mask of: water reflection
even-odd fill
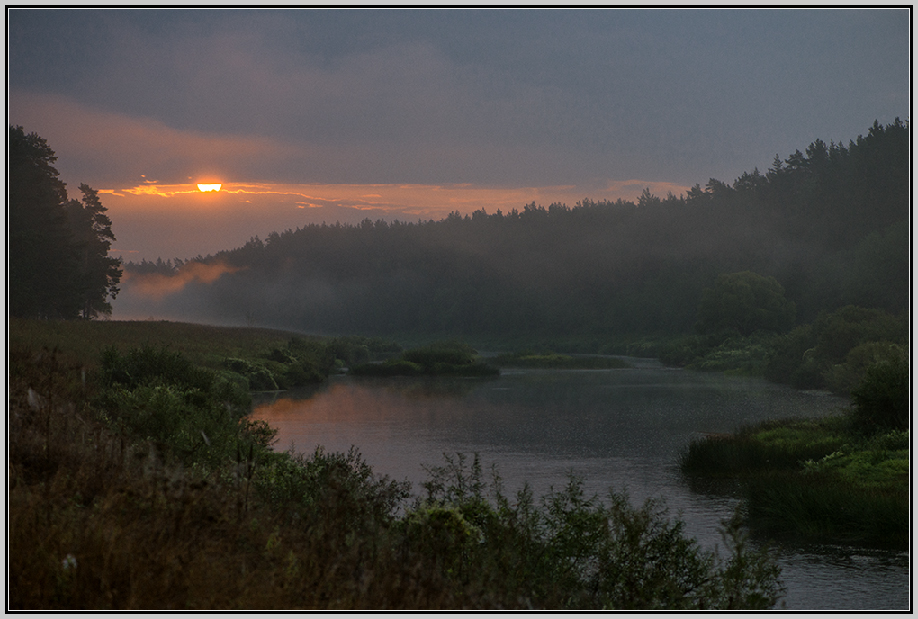
[[[757,379],[667,370],[649,365],[631,370],[546,371],[534,370],[506,372],[498,379],[359,379],[334,377],[324,386],[257,401],[252,414],[280,430],[277,448],[310,452],[319,444],[331,451],[346,451],[355,444],[376,472],[412,482],[416,492],[427,476],[424,466],[441,465],[443,453],[480,453],[484,467],[496,464],[507,492],[512,494],[527,481],[538,496],[563,485],[571,474],[583,478],[587,492],[604,495],[610,487],[628,492],[634,503],[663,496],[672,514],[684,518],[687,532],[707,548],[723,545],[719,531],[722,520],[730,515],[740,499],[736,485],[698,482],[689,485],[677,469],[678,456],[696,433],[731,432],[744,425],[779,417],[813,417],[839,413],[847,402],[824,393],[795,391]],[[908,608],[908,589],[901,586],[909,570],[892,555],[853,553],[844,561],[826,550],[783,548],[778,549],[788,591],[787,608]]]

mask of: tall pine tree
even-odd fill
[[[106,300],[110,295],[113,299],[119,291],[118,286],[122,272],[120,259],[108,256],[114,236],[111,229],[111,220],[104,214],[107,210],[101,203],[95,190],[85,184],[81,184],[79,188],[83,195],[82,202],[71,198],[66,210],[73,231],[77,256],[80,285],[78,291],[82,305],[80,314],[84,318],[93,318],[101,314],[111,314],[111,304]]]
[[[8,311],[12,316],[64,319],[83,317],[89,318],[112,312],[107,296],[114,297],[121,274],[121,260],[107,256],[113,239],[111,224],[94,190],[82,184],[83,202],[68,201],[65,184],[59,179],[59,171],[54,167],[57,157],[45,140],[34,133],[26,134],[20,125],[9,129],[9,181],[7,207],[8,239]]]

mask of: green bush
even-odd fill
[[[881,310],[847,306],[830,314],[822,313],[813,324],[799,327],[788,334],[777,338],[772,345],[764,369],[764,375],[767,379],[792,385],[797,388],[820,388],[831,387],[842,393],[850,388],[864,362],[861,358],[877,348],[854,351],[858,348],[872,343],[878,346],[895,345],[906,346],[909,338],[906,316],[894,316]]]
[[[225,367],[238,374],[246,380],[249,390],[256,391],[273,391],[280,389],[274,374],[264,366],[252,363],[246,360],[234,358],[226,358],[224,362]]]
[[[503,494],[499,476],[494,470],[491,485],[483,482],[480,461],[476,455],[470,466],[461,454],[457,458],[446,457],[446,465],[429,469],[430,478],[423,485],[427,493],[408,515],[405,530],[416,534],[408,539],[412,551],[435,554],[457,585],[485,586],[509,594],[518,601],[514,607],[529,604],[558,609],[760,609],[773,607],[782,593],[778,568],[764,550],[751,551],[740,528],[738,516],[724,524],[724,538],[732,556],[725,558],[701,550],[693,539],[686,537],[682,521],[670,519],[663,504],[649,500],[641,507],[632,507],[626,494],[611,491],[605,501],[584,495],[582,481],[572,477],[562,489],[551,492],[536,503],[527,485],[518,492],[514,502]],[[436,540],[428,540],[416,526],[426,522],[445,533]],[[451,547],[442,546],[444,536],[456,541]]]
[[[833,366],[824,373],[829,389],[836,393],[849,394],[862,383],[870,366],[883,361],[893,360],[905,354],[901,346],[887,342],[870,341],[856,346],[849,351],[844,362]]]
[[[667,365],[674,366],[684,366],[705,354],[711,349],[712,345],[709,337],[695,335],[693,336],[684,336],[665,343],[659,346],[657,355],[661,362]]]
[[[910,378],[909,364],[906,356],[902,355],[897,358],[877,363],[867,368],[864,380],[851,394],[855,407],[853,415],[856,422],[862,429],[871,432],[889,429],[907,429],[910,424],[909,388]]]
[[[627,361],[613,357],[591,356],[575,357],[568,355],[553,353],[538,354],[530,352],[522,352],[513,354],[502,354],[488,360],[497,365],[503,366],[531,368],[574,369],[618,369],[633,367]]]
[[[103,408],[114,427],[142,440],[150,440],[171,452],[187,464],[218,466],[242,449],[256,444],[261,448],[267,448],[268,434],[263,430],[249,432],[258,429],[244,420],[251,400],[249,394],[236,383],[208,370],[193,365],[182,354],[163,349],[140,347],[122,355],[114,348],[104,351],[99,375],[101,390],[96,397],[96,404]]]
[[[403,353],[402,358],[406,361],[418,364],[426,368],[432,367],[437,364],[456,365],[460,365],[471,364],[474,360],[475,351],[457,347],[443,347],[431,346],[409,350]]]
[[[346,366],[350,367],[367,363],[381,355],[389,355],[402,352],[402,347],[396,342],[377,337],[353,336],[339,336],[328,341],[327,345],[337,359],[343,361]]]
[[[148,346],[130,349],[124,356],[115,347],[109,347],[103,351],[101,360],[100,377],[102,384],[106,386],[117,384],[129,389],[148,383],[162,383],[206,391],[212,387],[215,377],[213,373],[192,363],[183,354],[163,348],[156,348]]]
[[[328,453],[320,446],[310,455],[292,453],[276,454],[265,462],[257,472],[254,481],[257,492],[272,505],[299,519],[330,519],[346,525],[345,533],[359,530],[366,534],[372,532],[374,526],[391,523],[398,509],[408,496],[409,484],[392,480],[386,476],[377,476],[354,446],[346,453]]]

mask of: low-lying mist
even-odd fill
[[[358,225],[314,225],[250,240],[245,246],[193,261],[128,264],[122,290],[114,304],[114,318],[180,320],[225,325],[258,325],[311,333],[400,334],[512,337],[549,333],[556,337],[600,338],[626,334],[672,334],[692,332],[702,291],[722,273],[749,271],[776,278],[797,307],[797,322],[812,321],[819,313],[850,304],[899,312],[908,308],[909,272],[908,127],[900,123],[883,127],[878,125],[847,147],[817,141],[761,174],[756,168],[730,186],[713,179],[703,189],[697,185],[686,196],[659,198],[646,191],[637,202],[583,200],[572,207],[554,202],[546,208],[533,203],[508,213],[479,211],[464,217],[456,213],[438,221],[409,223],[366,220]]]

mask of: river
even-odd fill
[[[734,489],[690,487],[677,468],[679,454],[698,433],[732,432],[743,425],[780,417],[815,417],[840,413],[848,402],[823,392],[797,391],[759,379],[668,369],[653,361],[630,358],[636,367],[622,370],[504,370],[497,379],[359,379],[335,375],[322,387],[258,397],[251,416],[266,420],[279,431],[276,449],[311,453],[318,444],[330,451],[346,451],[354,444],[377,473],[412,482],[414,492],[421,493],[419,483],[428,478],[424,467],[444,464],[443,453],[478,453],[485,468],[496,465],[508,495],[528,481],[537,496],[564,484],[571,473],[583,479],[586,491],[603,495],[609,487],[627,491],[635,505],[649,498],[663,498],[672,515],[684,519],[687,532],[704,547],[723,546],[718,529],[739,501]],[[788,610],[908,610],[910,603],[909,553],[836,546],[784,545],[771,545],[782,570],[782,580],[787,590],[783,601]]]

